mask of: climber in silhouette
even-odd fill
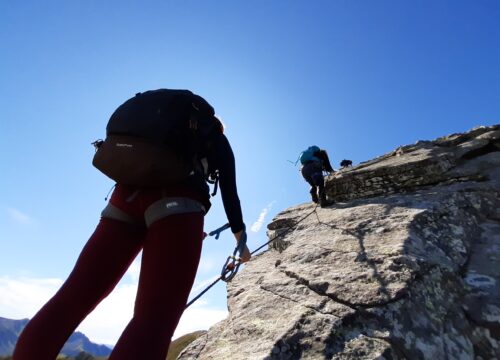
[[[323,150],[316,146],[311,146],[300,154],[300,161],[302,165],[301,169],[301,173],[303,177],[309,184],[311,186],[310,191],[311,197],[313,202],[318,203],[323,207],[331,204],[332,202],[327,202],[324,186],[324,179],[323,172],[325,171],[329,173],[335,172],[332,167],[326,150]]]
[[[215,117],[213,108],[202,98],[187,90],[159,89],[138,94],[117,108],[108,122],[106,140],[96,142],[94,165],[114,180],[117,184],[94,232],[81,252],[74,268],[65,282],[55,295],[31,320],[20,335],[13,356],[13,360],[55,359],[65,342],[81,322],[114,288],[136,256],[142,251],[140,275],[133,316],[119,339],[110,356],[109,360],[164,360],[173,334],[183,312],[196,274],[202,248],[204,215],[210,207],[209,187],[205,181],[220,182],[222,200],[231,229],[237,242],[247,238],[235,180],[235,159],[221,122]],[[241,255],[241,262],[249,261],[250,253],[246,245]],[[147,169],[143,165],[152,163]]]

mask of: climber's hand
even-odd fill
[[[247,248],[246,244],[242,254],[241,255],[241,263],[244,263],[249,261],[251,257],[251,254],[248,247]],[[242,235],[245,230],[242,230],[234,234],[235,237],[237,242],[239,241]]]

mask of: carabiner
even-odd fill
[[[226,281],[224,282],[229,282],[234,278],[238,271],[241,264],[241,263],[240,259],[234,256],[229,256],[226,261],[222,269],[221,276],[221,280]]]
[[[237,245],[232,255],[228,257],[222,269],[221,274],[221,279],[226,282],[231,281],[237,273],[241,264],[241,257],[245,249],[247,240],[247,234],[244,228],[240,238]],[[238,253],[238,256],[235,255]]]

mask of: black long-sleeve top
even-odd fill
[[[206,158],[208,162],[210,170],[218,169],[219,174],[219,183],[220,191],[225,212],[232,231],[233,233],[237,233],[245,228],[236,182],[235,160],[233,152],[229,142],[225,135],[219,133],[214,136],[210,136],[210,143],[209,148],[204,150],[203,153],[198,155],[202,158]],[[210,190],[205,180],[204,171],[200,169],[187,179],[183,184],[186,185],[197,193],[201,195],[204,204],[207,209],[210,207]]]
[[[233,152],[229,142],[225,135],[222,134],[213,141],[213,158],[208,160],[213,162],[213,166],[219,170],[219,183],[223,204],[232,232],[236,233],[244,229],[243,217],[239,198],[237,190],[236,179],[235,160]]]

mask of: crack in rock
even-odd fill
[[[301,306],[312,310],[320,314],[325,315],[336,316],[332,314],[324,312],[320,310],[330,299],[324,299],[319,306],[319,308],[316,308],[312,306],[304,304],[298,301],[280,294],[276,293],[273,291],[263,286],[258,287],[264,291],[271,293],[273,295],[283,299],[286,300],[290,301],[297,304]]]
[[[287,270],[279,270],[289,277],[294,279],[315,293],[320,296],[327,297],[332,300],[336,302],[346,306],[356,311],[377,307],[381,307],[389,304],[397,302],[406,296],[407,296],[407,290],[401,291],[396,294],[392,299],[385,301],[362,304],[364,303],[352,303],[344,300],[332,294],[329,294],[322,290],[310,284],[309,280],[305,279],[301,277],[297,274],[291,271]]]

